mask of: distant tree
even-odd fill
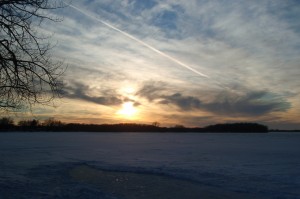
[[[61,121],[53,119],[54,118],[50,118],[46,120],[45,120],[42,125],[46,127],[58,127],[63,125],[63,123]]]
[[[205,131],[210,132],[268,132],[268,127],[264,125],[255,123],[229,123],[225,124],[221,124],[211,125],[204,128]]]
[[[177,124],[178,125],[176,125],[172,128],[176,128],[180,129],[181,127],[181,129],[186,127],[185,126]]]
[[[60,21],[47,14],[47,10],[55,9],[63,7],[63,2],[59,0],[0,0],[0,110],[10,110],[20,108],[25,104],[31,105],[35,103],[48,103],[50,100],[59,95],[62,84],[60,79],[62,72],[61,67],[63,63],[53,61],[50,55],[49,51],[52,47],[49,42],[49,36],[42,35],[39,29],[44,20]]]
[[[14,122],[13,119],[12,119],[8,117],[4,117],[0,119],[0,127],[4,128],[14,126]]]
[[[160,126],[160,123],[155,121],[155,122],[152,123],[153,126],[158,127]]]
[[[32,119],[34,120],[22,120],[18,122],[18,125],[22,127],[38,127],[40,123],[39,120]]]
[[[0,119],[0,131],[3,130],[9,130],[14,127],[14,123],[13,119],[12,119],[8,117],[4,117]]]
[[[39,120],[37,120],[33,119],[31,122],[31,126],[34,127],[39,126]]]

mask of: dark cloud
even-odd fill
[[[233,116],[257,116],[266,114],[277,111],[280,112],[286,111],[292,106],[285,98],[273,93],[266,91],[245,91],[245,94],[238,94],[225,91],[221,93],[208,102],[201,100],[201,97],[190,96],[181,94],[180,92],[176,92],[172,94],[165,94],[170,91],[167,91],[167,86],[161,83],[159,85],[156,81],[151,84],[148,83],[136,94],[147,99],[150,101],[155,101],[161,104],[175,105],[183,111],[199,110],[211,112],[224,115]],[[203,95],[209,95],[209,93],[203,93]]]
[[[147,81],[149,82],[145,82],[143,86],[136,94],[136,95],[144,97],[150,101],[157,100],[155,99],[160,99],[163,94],[165,91],[170,89],[167,84],[162,82],[156,81]]]
[[[78,82],[72,82],[71,85],[66,86],[64,91],[63,96],[72,99],[78,99],[86,101],[95,103],[97,104],[110,106],[111,105],[119,105],[123,103],[121,96],[115,95],[117,94],[107,92],[103,92],[104,96],[91,96],[88,94],[91,90],[89,86],[83,84]]]
[[[142,105],[141,103],[137,101],[127,97],[126,96],[123,100],[123,102],[132,102],[134,107],[136,107]]]
[[[245,115],[256,116],[263,115],[268,113],[277,111],[281,112],[286,111],[291,107],[291,104],[282,97],[273,93],[266,91],[252,91],[240,96],[228,96],[228,94],[224,94],[223,97],[220,97],[214,101],[209,103],[205,104],[205,109],[212,112],[225,114],[236,115]]]
[[[183,110],[189,111],[190,110],[195,109],[199,109],[203,106],[200,105],[204,104],[197,98],[190,96],[183,96],[183,95],[179,93],[175,93],[175,94],[167,96],[162,96],[163,100],[160,101],[161,104],[174,104],[179,107]]]

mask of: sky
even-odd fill
[[[53,10],[51,14],[64,20],[60,22],[47,22],[42,26],[45,32],[52,34],[51,40],[56,43],[51,55],[58,60],[63,60],[67,68],[63,77],[65,85],[63,98],[53,101],[54,106],[37,106],[27,113],[23,113],[22,117],[34,117],[42,119],[51,117],[66,122],[95,123],[114,123],[129,122],[150,124],[157,121],[163,126],[182,125],[192,127],[199,127],[218,123],[241,122],[257,122],[267,125],[271,128],[290,129],[300,129],[300,102],[299,98],[300,84],[300,1],[262,0],[243,1],[233,0],[93,0],[72,0],[71,5],[59,10]]]

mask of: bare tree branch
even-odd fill
[[[50,102],[55,97],[59,96],[62,85],[61,76],[63,72],[62,63],[53,61],[49,53],[52,47],[49,42],[49,38],[38,31],[39,27],[44,20],[60,21],[60,19],[51,17],[46,11],[53,9],[63,8],[65,4],[59,0],[0,0],[0,110],[7,110],[18,109],[25,105],[31,105],[36,103],[43,104]]]

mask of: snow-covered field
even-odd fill
[[[239,134],[232,134],[160,133],[0,133],[0,199],[11,198],[15,199],[22,198],[26,199],[37,198],[79,198],[128,199],[205,198],[287,198],[291,199],[300,198],[300,133]]]

